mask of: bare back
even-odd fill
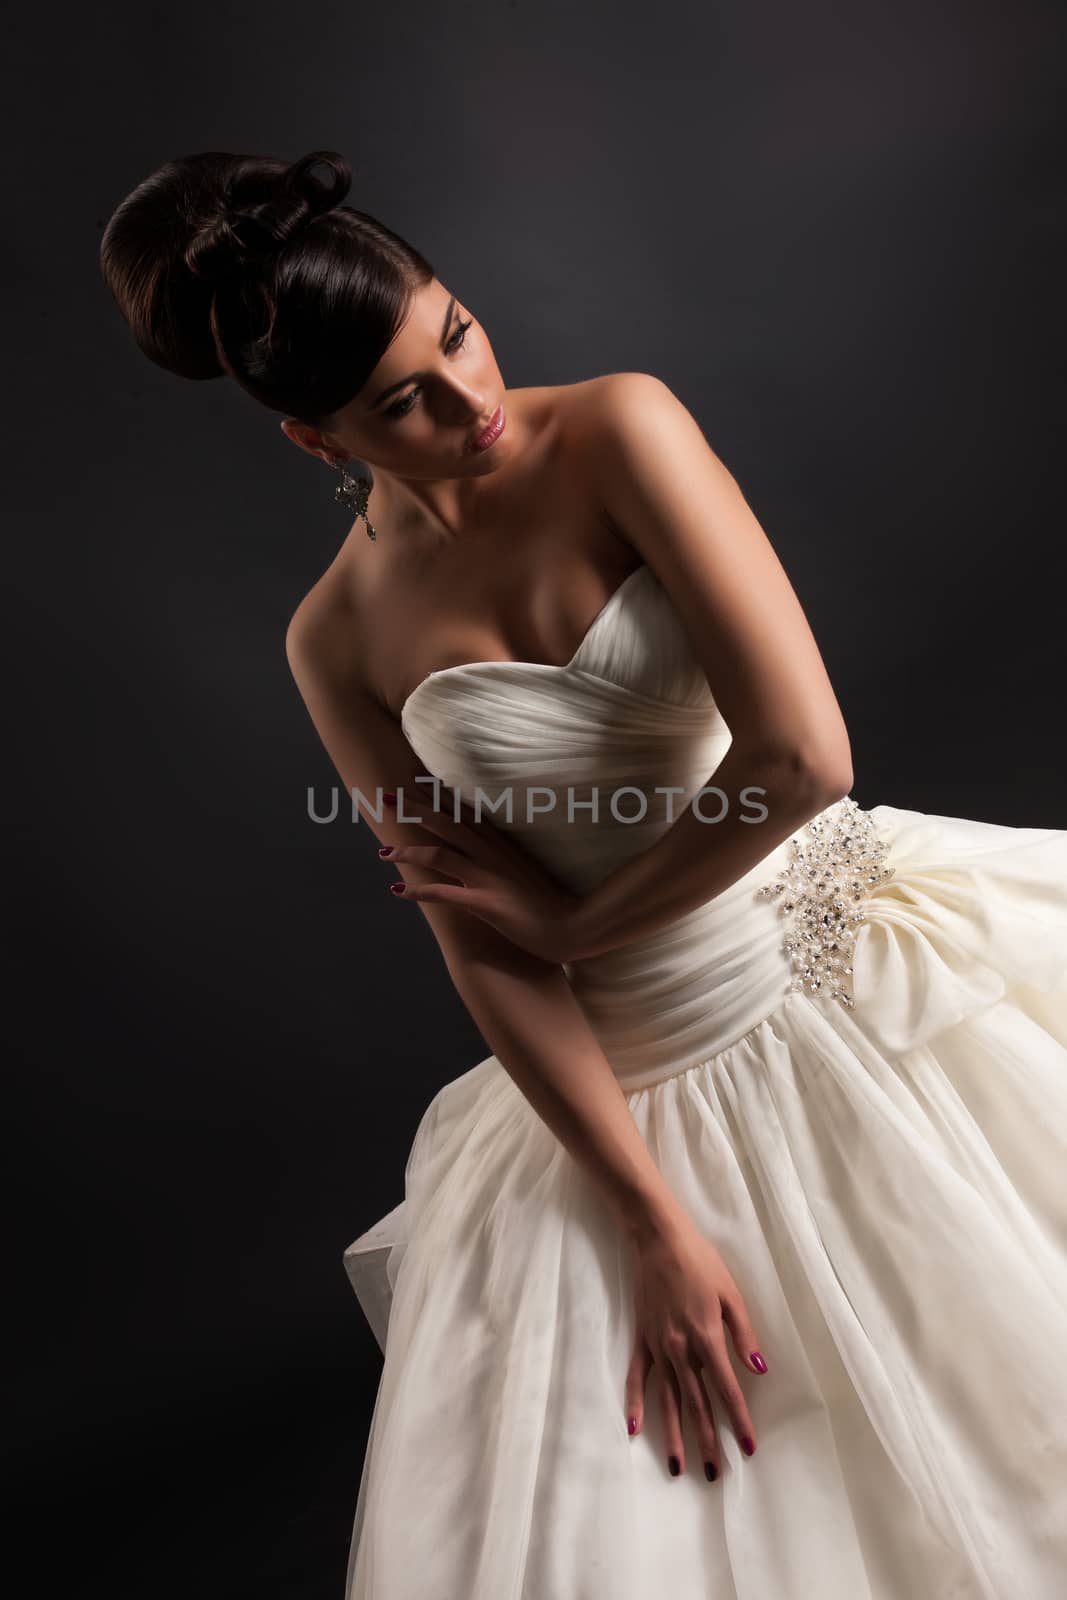
[[[640,562],[635,549],[620,535],[592,490],[582,441],[606,379],[598,378],[574,385],[508,390],[508,422],[523,427],[528,443],[519,457],[485,479],[476,519],[457,537],[448,536],[409,507],[391,503],[390,485],[374,483],[366,511],[379,536],[372,544],[358,519],[334,560],[301,604],[316,635],[316,653],[344,667],[397,720],[407,696],[431,671],[471,661],[516,660],[561,664],[571,658],[585,631],[616,587]]]

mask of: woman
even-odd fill
[[[899,1600],[1060,1594],[1067,1551],[1067,1373],[1067,834],[855,805],[848,735],[817,648],[788,580],[735,482],[670,389],[647,374],[622,373],[568,386],[509,391],[473,312],[398,235],[345,204],[351,172],[338,154],[318,152],[294,163],[210,153],[167,163],[122,201],[103,236],[103,273],[142,351],[168,370],[196,379],[226,374],[272,411],[292,444],[344,474],[340,491],[358,515],[336,558],[296,609],[285,643],[314,726],[399,876],[389,886],[420,905],[491,1055],[439,1092],[422,1119],[407,1167],[403,1234],[388,1260],[394,1299],[351,1549],[346,1598],[641,1600],[653,1595]]]

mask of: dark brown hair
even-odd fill
[[[169,161],[143,180],[117,207],[105,227],[99,256],[103,275],[141,351],[156,364],[185,378],[206,379],[229,374],[246,392],[268,407],[320,428],[362,388],[402,324],[415,291],[434,276],[434,268],[417,250],[374,218],[342,203],[351,186],[351,168],[336,151],[316,151],[293,162],[210,151]],[[329,169],[324,181],[312,174],[318,164]]]

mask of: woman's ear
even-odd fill
[[[281,431],[290,441],[306,452],[332,466],[337,466],[333,453],[327,446],[321,433],[292,418],[285,418],[280,423]]]

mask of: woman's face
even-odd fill
[[[484,431],[504,399],[505,387],[488,338],[471,312],[435,277],[416,294],[410,314],[361,391],[333,418],[333,425],[325,435],[301,428],[299,443],[333,459],[354,457],[399,478],[434,480],[484,475],[497,469],[511,452],[508,425],[488,449],[472,451],[470,440]],[[282,425],[291,438],[291,422]]]

